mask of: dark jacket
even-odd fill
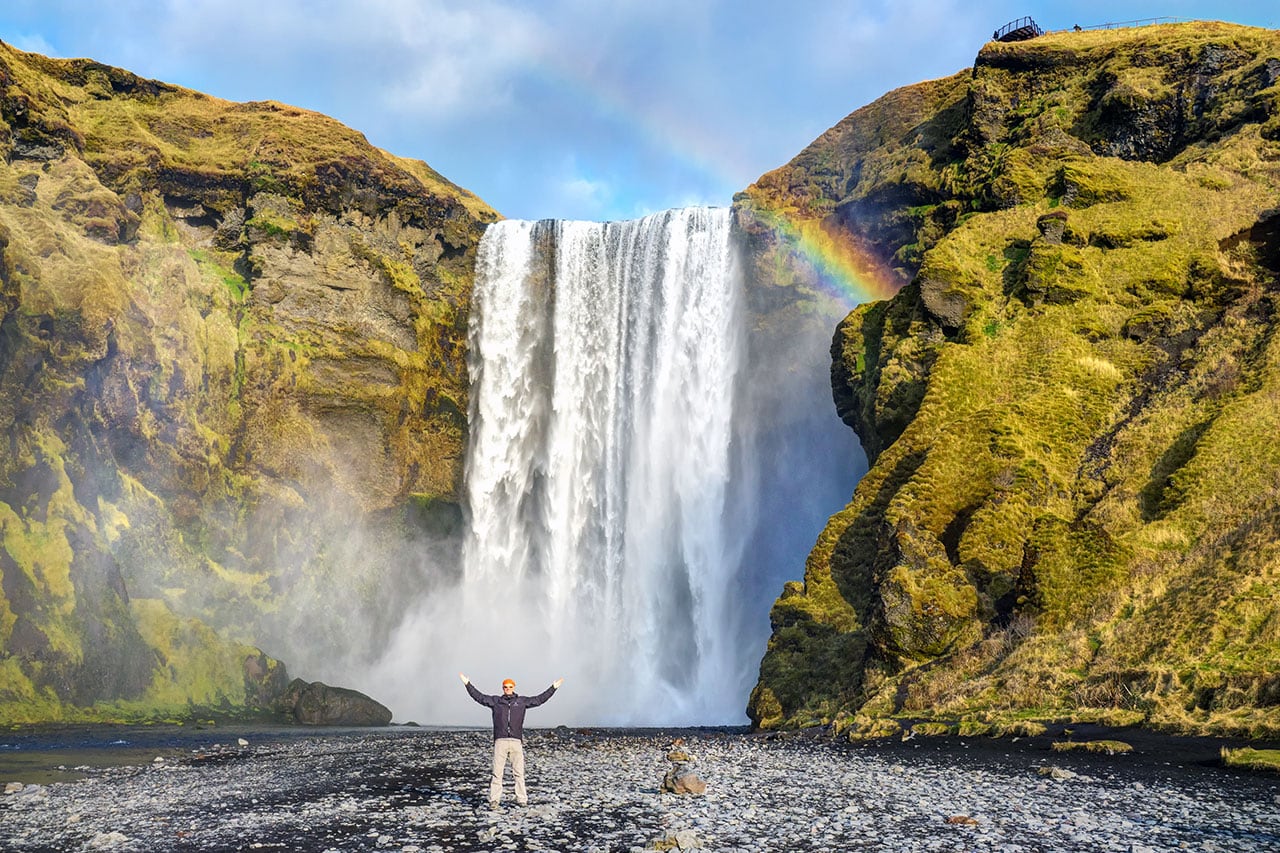
[[[522,739],[525,710],[543,704],[554,694],[556,688],[553,686],[533,697],[520,696],[514,693],[510,696],[502,695],[489,695],[481,693],[470,681],[465,685],[468,692],[476,702],[492,709],[493,732],[494,739],[503,738],[511,738]]]

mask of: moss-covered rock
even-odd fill
[[[918,718],[977,719],[999,731],[1030,715],[1245,734],[1280,731],[1268,678],[1280,665],[1280,588],[1277,584],[1277,342],[1279,146],[1268,130],[1280,109],[1280,36],[1275,31],[1196,23],[1090,33],[1057,33],[1021,43],[985,45],[971,72],[901,90],[857,112],[743,194],[739,204],[763,208],[786,202],[818,220],[842,215],[842,227],[912,278],[890,301],[860,306],[839,327],[833,345],[833,391],[839,415],[858,432],[873,464],[845,509],[833,515],[808,561],[803,584],[790,585],[775,607],[774,632],[748,712],[759,726],[803,725],[818,716],[907,714]]]
[[[448,565],[458,532],[441,522],[458,503],[467,406],[466,329],[475,246],[495,212],[424,165],[376,150],[359,134],[315,113],[273,103],[233,104],[85,60],[53,60],[0,45],[0,428],[5,448],[0,461],[0,720],[167,716],[200,707],[268,710],[285,686],[282,665],[259,649],[302,663],[367,659],[423,574],[418,556],[433,547]],[[418,510],[421,495],[432,495],[432,513]]]

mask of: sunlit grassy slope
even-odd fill
[[[773,634],[749,711],[761,727],[897,717],[989,721],[1060,718],[1251,734],[1280,732],[1280,338],[1276,335],[1280,272],[1280,32],[1223,24],[1196,23],[1045,36],[1028,42],[983,46],[972,71],[895,92],[852,115],[739,197],[740,216],[782,207],[858,243],[909,282],[892,300],[860,306],[842,323],[833,345],[833,387],[839,412],[860,436],[874,463],[847,507],[835,514],[809,557],[803,583],[790,583],[772,611]]]

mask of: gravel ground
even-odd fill
[[[140,763],[118,767],[106,762],[66,768],[82,778],[63,782],[12,784],[0,799],[0,849],[20,851],[120,850],[483,851],[635,851],[678,848],[717,851],[899,850],[904,851],[1055,851],[1280,850],[1280,777],[1223,770],[1202,756],[1176,761],[1154,748],[1116,757],[1051,753],[1046,742],[914,738],[853,747],[800,738],[766,738],[713,730],[671,732],[541,731],[525,735],[531,804],[518,808],[508,797],[496,812],[486,802],[490,741],[486,732],[393,728],[359,732],[189,732],[167,742],[155,735],[118,735],[116,749],[133,751]],[[685,738],[697,774],[709,784],[704,797],[660,793],[669,744],[676,733]],[[35,740],[5,744],[0,734],[0,785],[14,755],[43,747]]]

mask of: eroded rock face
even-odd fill
[[[835,514],[808,560],[803,584],[789,584],[772,611],[773,635],[748,712],[759,726],[808,724],[862,715],[1014,716],[1039,707],[1091,719],[1249,733],[1280,730],[1268,674],[1280,667],[1278,637],[1243,627],[1280,621],[1274,489],[1280,458],[1275,441],[1277,283],[1275,198],[1280,187],[1280,104],[1273,88],[1280,38],[1272,31],[1200,23],[1089,34],[1067,33],[983,48],[971,72],[895,92],[849,117],[738,199],[752,211],[781,207],[861,239],[912,279],[892,300],[859,306],[840,326],[833,342],[832,389],[839,415],[857,431],[873,464],[845,509]]]
[[[0,717],[40,719],[54,710],[121,698],[156,707],[261,705],[271,691],[239,664],[261,653],[224,635],[269,646],[298,664],[365,659],[376,652],[408,589],[451,560],[457,546],[456,509],[465,434],[465,339],[474,249],[492,210],[421,163],[391,157],[332,119],[282,105],[228,103],[87,61],[52,60],[0,46],[0,429],[0,524],[3,528],[0,646],[6,651]]]

